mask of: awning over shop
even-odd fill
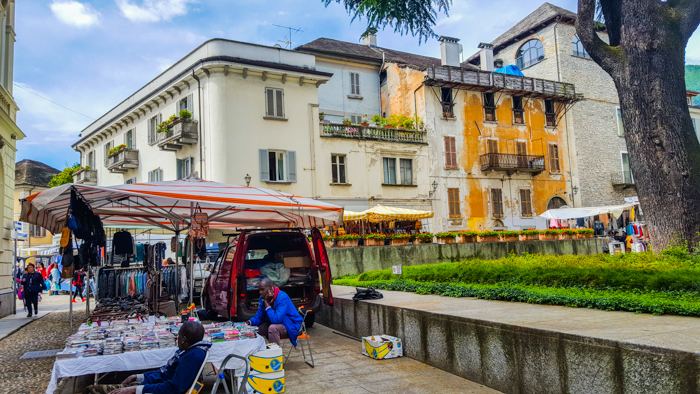
[[[367,219],[367,215],[363,212],[357,212],[349,211],[345,210],[343,214],[343,220],[346,221],[361,220],[365,220]]]
[[[538,216],[548,219],[572,219],[589,217],[598,215],[611,214],[617,219],[625,210],[629,210],[639,204],[637,203],[632,203],[630,204],[595,207],[571,208],[562,208],[549,210]]]
[[[433,217],[433,211],[423,211],[403,208],[391,207],[378,205],[361,213],[366,215],[368,220],[372,222],[379,222],[397,220],[418,220]]]

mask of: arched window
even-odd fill
[[[522,45],[517,52],[516,57],[517,66],[521,69],[527,68],[543,60],[544,60],[544,54],[543,45],[541,41],[537,39],[531,39]]]
[[[572,39],[572,43],[573,55],[579,57],[586,58],[590,58],[589,54],[586,51],[577,34],[575,34]]]
[[[547,210],[554,209],[558,209],[562,207],[567,205],[566,201],[564,199],[554,196],[549,202],[547,206]]]

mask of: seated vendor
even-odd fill
[[[303,318],[297,310],[288,295],[277,287],[274,284],[269,278],[264,278],[258,283],[258,288],[260,293],[259,306],[258,310],[254,317],[245,323],[259,327],[259,334],[267,338],[268,342],[280,344],[280,338],[289,338],[292,345],[296,347],[297,339]]]
[[[179,348],[168,362],[158,370],[130,376],[125,379],[121,385],[97,385],[87,387],[86,392],[100,394],[111,392],[113,394],[144,394],[148,393],[163,394],[186,394],[194,382],[205,359],[207,351],[211,347],[211,343],[203,341],[204,329],[199,322],[189,321],[182,324],[179,331],[177,343]]]

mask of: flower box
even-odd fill
[[[576,238],[579,239],[595,238],[594,237],[594,233],[582,234],[578,233],[580,234],[576,234]]]
[[[521,241],[535,241],[540,239],[540,234],[521,234],[520,236],[519,234],[520,240]]]
[[[324,240],[324,243],[326,248],[330,248],[334,247],[334,243],[335,243],[333,239],[328,239],[330,240]]]
[[[500,236],[500,241],[503,242],[514,242],[519,241],[519,236],[517,235],[504,235]]]
[[[437,237],[438,242],[445,243],[445,244],[452,243],[456,243],[456,239],[453,235],[452,237]]]
[[[559,239],[562,240],[567,240],[574,239],[576,236],[576,234],[559,234]]]
[[[337,247],[357,247],[359,242],[359,239],[344,240],[339,240],[341,239],[337,240]]]
[[[433,239],[431,238],[416,238],[417,243],[418,243],[422,244],[433,243]]]
[[[542,240],[546,241],[547,240],[557,240],[559,235],[560,234],[548,234],[540,233],[539,235],[539,239]]]
[[[365,238],[364,241],[364,245],[367,246],[384,246],[384,239],[371,238]]]
[[[500,239],[501,238],[497,235],[490,235],[488,236],[478,236],[477,240],[481,243],[486,242],[498,242]]]
[[[473,243],[477,242],[476,236],[470,235],[461,235],[461,234],[457,236],[457,241],[460,243]]]
[[[392,246],[403,245],[407,245],[410,243],[410,239],[408,238],[395,238],[390,240]]]

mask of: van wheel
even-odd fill
[[[309,312],[306,317],[305,322],[306,328],[312,328],[315,322],[315,313],[313,313]]]

